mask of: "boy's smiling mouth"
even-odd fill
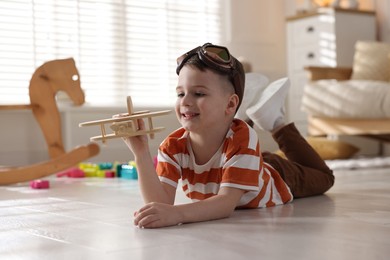
[[[199,113],[187,112],[181,114],[184,119],[191,119],[199,115]]]

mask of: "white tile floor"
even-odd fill
[[[135,181],[115,179],[59,179],[51,178],[51,188],[47,190],[31,190],[27,184],[0,187],[0,259],[134,259],[284,259],[389,259],[390,249],[390,168],[382,169],[367,169],[363,171],[336,171],[336,184],[326,195],[296,200],[292,204],[266,209],[237,211],[228,219],[179,226],[154,230],[138,229],[132,225],[132,213],[143,204]],[[179,202],[187,201],[180,192]]]

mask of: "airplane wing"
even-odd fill
[[[129,116],[120,117],[116,118],[103,119],[99,120],[84,122],[79,124],[79,127],[89,126],[96,125],[100,125],[108,123],[121,122],[131,121],[133,120],[145,118],[150,118],[152,117],[165,115],[170,113],[172,111],[170,110],[162,110],[164,111],[148,112],[136,112],[133,114]]]

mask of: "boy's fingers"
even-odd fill
[[[145,210],[140,210],[138,211],[136,216],[135,216],[137,220],[139,220],[149,215],[152,215],[154,213],[152,209],[143,209]]]
[[[154,222],[158,219],[154,219],[155,218],[157,217],[156,210],[153,206],[156,204],[154,203],[148,203],[138,210],[139,211],[134,212],[134,223],[137,227],[138,226],[146,227],[149,223]],[[141,226],[140,224],[141,222]]]
[[[159,220],[157,215],[149,215],[143,218],[139,221],[138,220],[137,226],[141,227],[142,228],[147,227],[145,228],[152,227],[153,227],[153,223],[154,223]]]
[[[146,210],[147,209],[148,209],[152,207],[152,203],[147,203],[149,204],[146,204],[138,210],[138,213],[140,213]]]
[[[145,124],[144,120],[140,119],[137,120],[139,130],[144,130],[145,128]]]

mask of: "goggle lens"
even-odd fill
[[[227,49],[223,47],[215,46],[208,46],[204,48],[204,50],[206,55],[216,61],[221,61],[225,63],[229,63],[231,59],[230,55]]]

